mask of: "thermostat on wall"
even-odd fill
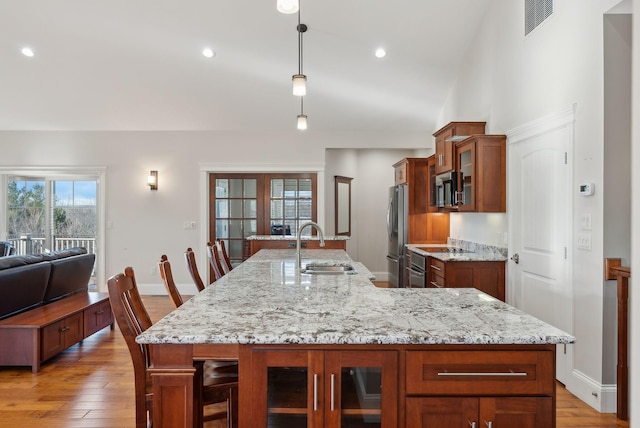
[[[584,196],[590,196],[594,194],[594,187],[595,187],[594,183],[585,183],[579,185],[579,193]]]

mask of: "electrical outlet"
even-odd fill
[[[194,221],[184,221],[183,224],[183,229],[188,230],[192,230],[196,228],[196,222]]]
[[[592,229],[591,224],[591,214],[586,213],[581,215],[581,219],[580,223],[582,231],[583,230],[590,230]]]

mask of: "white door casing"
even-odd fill
[[[536,317],[569,333],[573,333],[573,296],[571,280],[570,246],[571,238],[572,177],[570,161],[573,142],[574,110],[545,117],[508,132],[508,139],[508,199],[509,259],[508,276],[508,303]],[[557,354],[557,379],[566,385],[572,370],[572,346],[559,346]],[[520,263],[514,261],[516,253]]]

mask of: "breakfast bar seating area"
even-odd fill
[[[192,391],[201,381],[197,362],[209,359],[239,359],[239,427],[352,426],[405,427],[433,426],[441,421],[482,421],[510,426],[555,427],[555,346],[575,341],[573,337],[474,288],[444,289],[381,289],[370,283],[373,277],[363,264],[352,261],[344,250],[302,250],[302,269],[297,268],[295,250],[261,250],[138,336],[136,341],[153,349],[150,371],[153,382],[153,427],[191,427],[200,425],[195,409],[201,404]],[[295,397],[285,393],[293,385],[299,385]],[[308,265],[343,268],[308,270]]]

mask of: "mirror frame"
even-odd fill
[[[335,175],[335,235],[351,236],[351,182],[353,178]]]

